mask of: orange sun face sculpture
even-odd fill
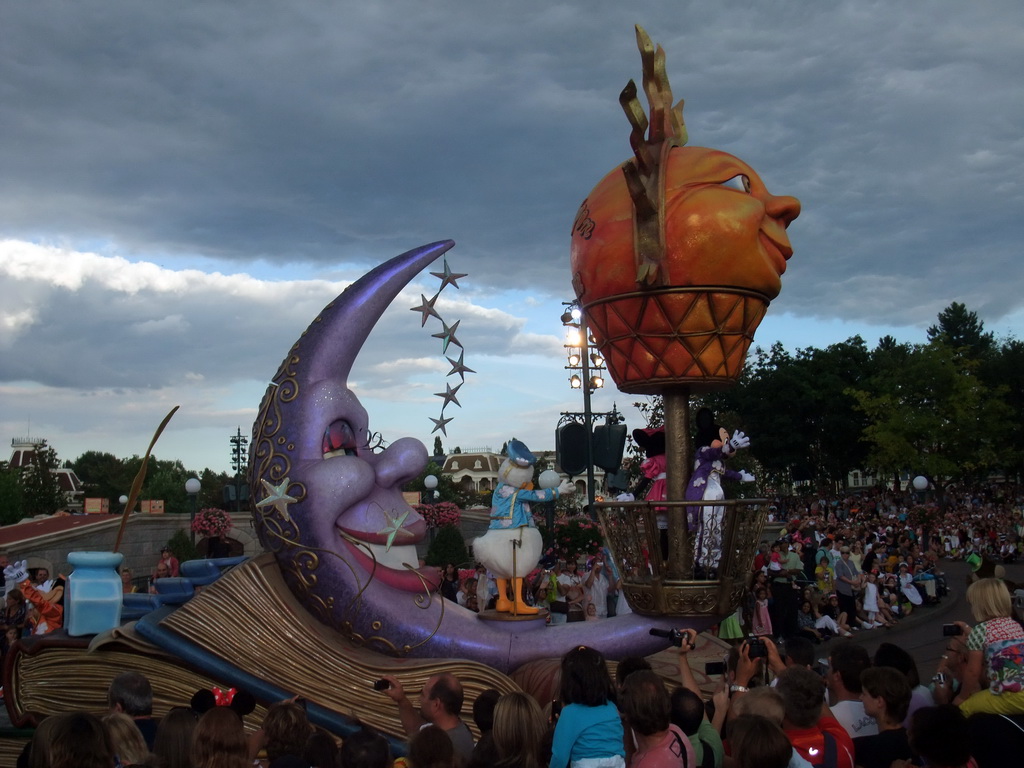
[[[698,147],[673,147],[669,153],[664,190],[665,258],[663,264],[665,284],[683,286],[730,286],[751,289],[771,300],[779,294],[786,263],[793,251],[785,229],[800,213],[800,203],[795,197],[771,195],[757,173],[743,161],[723,151]],[[581,209],[594,224],[588,239],[574,232],[572,247],[572,272],[584,275],[582,301],[586,304],[591,295],[608,295],[617,287],[635,289],[636,265],[632,246],[634,233],[632,204],[622,170],[616,168],[595,187]]]
[[[697,393],[727,386],[739,376],[753,334],[771,301],[781,292],[781,277],[793,252],[786,230],[800,212],[800,202],[792,197],[771,195],[757,173],[742,160],[719,150],[687,146],[680,104],[667,111],[672,96],[664,72],[664,56],[638,27],[638,40],[645,65],[644,88],[652,105],[650,122],[639,106],[632,81],[620,99],[633,126],[634,158],[604,177],[581,205],[572,229],[571,260],[574,287],[613,379],[623,392],[653,394],[671,386],[686,385]]]

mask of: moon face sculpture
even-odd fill
[[[402,498],[401,487],[421,472],[427,461],[427,450],[417,439],[401,438],[380,451],[371,444],[369,416],[346,382],[355,358],[380,316],[409,280],[455,244],[443,240],[402,254],[367,273],[324,309],[289,352],[267,390],[254,425],[249,464],[249,485],[255,505],[254,524],[263,545],[274,553],[292,593],[318,620],[371,649],[396,655],[477,660],[507,672],[530,660],[557,656],[581,642],[598,648],[611,658],[660,650],[665,642],[649,635],[649,627],[663,625],[648,618],[634,615],[558,628],[546,627],[543,620],[492,623],[436,594],[439,576],[435,568],[419,569],[415,546],[426,534],[426,522]]]

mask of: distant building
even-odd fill
[[[491,452],[449,454],[444,460],[442,473],[452,477],[453,481],[466,492],[491,493],[498,483],[498,470],[505,457],[500,454]],[[549,469],[555,470],[564,479],[570,479],[557,464],[556,452],[552,451],[534,451],[540,473]],[[571,478],[585,500],[586,476],[578,476]],[[595,466],[595,486],[600,489],[604,479],[605,471]]]
[[[60,490],[65,493],[68,500],[67,509],[74,512],[79,512],[83,511],[84,495],[83,485],[72,468],[61,468],[51,469],[51,473],[56,476]],[[12,453],[8,465],[13,469],[23,469],[35,463],[36,452],[43,442],[43,438],[12,438]]]

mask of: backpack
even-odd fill
[[[819,731],[822,736],[823,747],[820,754],[811,754],[810,750],[816,750],[818,746],[816,737],[812,741],[802,737],[795,739],[789,737],[794,748],[815,768],[838,768],[838,744],[834,736],[826,731]]]
[[[715,764],[715,754],[710,745],[707,741],[700,739],[703,751],[703,757],[700,768],[714,768]]]

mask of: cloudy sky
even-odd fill
[[[567,384],[559,316],[572,293],[568,269],[569,231],[578,206],[598,179],[629,156],[628,126],[616,99],[622,87],[642,74],[632,25],[640,23],[664,49],[675,98],[684,98],[690,144],[724,149],[751,163],[774,193],[800,197],[804,211],[789,229],[795,253],[756,342],[821,347],[859,333],[872,345],[886,333],[914,342],[950,301],[966,302],[998,336],[1024,336],[1024,281],[1019,261],[1024,219],[1024,8],[1018,0],[984,2],[648,2],[524,0],[506,3],[430,0],[138,3],[80,1],[0,4],[0,435],[46,437],[65,460],[92,448],[124,456],[143,452],[153,430],[172,405],[182,406],[155,450],[160,458],[179,458],[190,468],[228,469],[230,434],[249,433],[264,387],[293,342],[329,300],[374,265],[419,244],[451,237],[450,269],[470,275],[444,291],[437,307],[458,332],[471,373],[449,409],[444,448],[497,448],[514,434],[537,449],[550,448],[559,412],[583,407]],[[410,309],[439,285],[426,274],[397,300],[369,340],[350,379],[386,440],[412,434],[430,447],[449,370],[433,320],[424,329]],[[624,409],[637,398],[608,389],[595,395],[595,410]]]

